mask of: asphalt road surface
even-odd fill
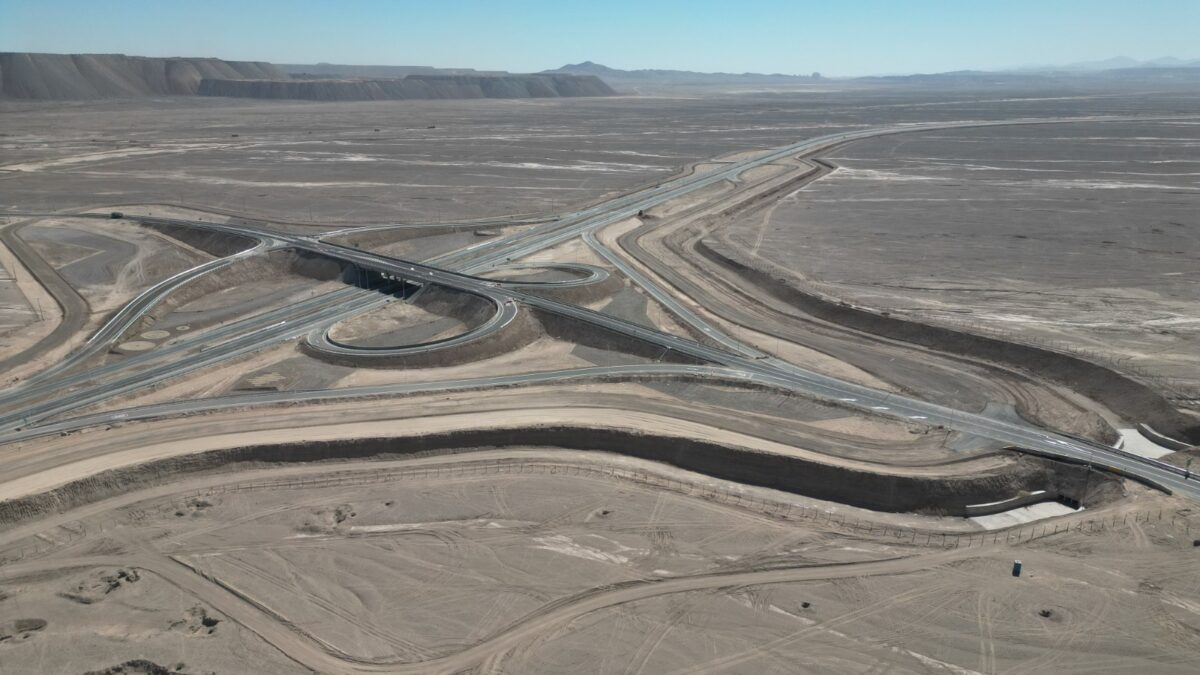
[[[250,226],[147,217],[129,218],[147,224],[184,225],[256,238],[268,244],[316,253],[393,279],[421,285],[436,284],[490,299],[498,308],[495,318],[470,334],[471,339],[506,328],[522,305],[584,322],[693,357],[709,365],[698,372],[774,386],[871,412],[948,428],[1047,454],[1117,469],[1192,498],[1200,498],[1200,483],[1183,479],[1183,469],[1029,425],[958,410],[828,377],[765,355],[720,332],[597,241],[591,234],[603,226],[634,216],[638,212],[721,181],[733,179],[749,168],[792,157],[823,151],[846,142],[880,135],[951,128],[1088,121],[1124,120],[1129,118],[1088,117],[1084,118],[969,122],[891,127],[813,138],[730,164],[714,172],[677,178],[534,226],[519,233],[441,257],[427,265],[333,244],[318,238],[284,234]],[[66,383],[86,385],[66,395],[0,415],[0,427],[11,430],[0,436],[0,443],[40,433],[38,428],[15,430],[108,398],[313,331],[387,302],[385,295],[364,290],[365,295],[352,301],[305,307],[302,303],[246,320],[218,337],[229,339],[167,362],[157,353],[155,365],[138,372],[79,373]],[[719,346],[709,346],[576,306],[524,292],[519,286],[472,276],[580,236],[631,279]],[[135,301],[105,335],[97,334],[89,344],[101,344],[121,326],[137,321],[155,303]],[[53,377],[0,397],[5,406],[24,399],[40,385],[62,385],[65,378]],[[649,366],[588,369],[589,375],[661,373],[663,366]],[[180,414],[204,410],[209,402],[184,401],[155,409]],[[118,411],[84,418],[91,423],[129,419],[129,412]],[[513,382],[513,376],[475,379],[471,386],[496,386]],[[538,381],[577,376],[564,371],[529,375]],[[293,392],[279,397],[300,396],[296,400],[321,399],[322,392]],[[443,383],[426,388],[451,387],[457,383]],[[61,420],[54,425],[72,424],[71,420]],[[427,350],[449,345],[425,345]]]

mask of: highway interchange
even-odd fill
[[[476,424],[524,425],[547,412],[543,402],[567,391],[565,399],[604,411],[605,399],[593,399],[592,391],[571,391],[605,383],[701,382],[722,387],[785,392],[789,400],[810,398],[868,415],[889,417],[918,426],[938,427],[1028,451],[1111,469],[1190,499],[1200,499],[1200,483],[1185,479],[1180,468],[991,412],[970,412],[875,388],[805,368],[766,352],[765,344],[749,345],[729,328],[727,317],[688,291],[688,287],[659,274],[660,269],[643,263],[649,252],[633,253],[639,233],[671,223],[674,216],[642,217],[646,211],[722,182],[734,184],[733,195],[718,197],[713,208],[725,209],[736,199],[774,198],[780,185],[790,189],[828,174],[830,167],[821,165],[818,157],[841,144],[885,134],[916,133],[940,129],[1017,124],[1054,124],[1075,121],[1067,118],[892,126],[809,139],[718,166],[715,170],[690,173],[551,219],[524,222],[514,235],[500,236],[427,260],[411,260],[338,244],[348,233],[437,226],[384,224],[328,231],[320,234],[297,234],[235,220],[227,223],[181,217],[156,217],[123,213],[124,221],[169,232],[184,228],[246,240],[246,248],[173,275],[144,290],[109,317],[84,341],[82,332],[75,333],[80,345],[54,365],[0,390],[0,443],[14,450],[7,486],[17,497],[50,495],[56,501],[61,471],[78,477],[91,475],[89,467],[132,468],[126,455],[154,463],[174,452],[203,453],[212,449],[195,441],[200,429],[214,434],[212,445],[218,454],[232,436],[239,442],[290,442],[300,434],[313,433],[326,440],[365,439],[376,430],[393,426],[405,434],[422,419],[448,413],[445,417],[465,418],[460,399],[439,409],[436,399],[472,391],[468,405],[503,389],[509,400],[489,403],[496,416]],[[929,518],[907,514],[885,514],[897,533],[897,522],[923,524],[912,529],[911,550],[885,532],[877,558],[861,558],[862,548],[835,549],[831,558],[813,557],[803,548],[798,557],[719,564],[700,573],[648,572],[618,583],[603,583],[581,574],[585,589],[541,599],[528,611],[505,607],[513,615],[493,632],[474,634],[460,650],[417,659],[406,653],[367,657],[357,644],[326,639],[310,620],[280,602],[292,589],[276,587],[260,595],[255,585],[227,579],[196,561],[224,555],[207,547],[175,549],[159,544],[191,531],[166,536],[156,520],[140,521],[141,509],[151,510],[158,500],[167,505],[161,520],[209,532],[226,518],[184,518],[175,508],[193,495],[220,494],[212,502],[247,503],[276,488],[281,501],[302,511],[316,503],[313,496],[287,492],[278,487],[290,480],[346,481],[338,499],[368,501],[368,491],[352,481],[378,479],[388,487],[371,494],[370,501],[385,490],[402,493],[406,488],[395,484],[397,474],[424,471],[440,476],[456,467],[468,476],[472,465],[488,467],[488,462],[508,462],[519,468],[529,455],[554,464],[553,472],[582,471],[583,463],[609,461],[579,456],[596,454],[533,448],[495,448],[469,453],[380,459],[372,462],[348,461],[238,466],[237,472],[197,473],[171,477],[168,484],[133,481],[116,493],[11,522],[0,534],[0,580],[15,588],[31,579],[82,574],[84,570],[138,570],[147,578],[162,581],[244,630],[258,637],[309,672],[500,672],[504,656],[534,640],[565,632],[575,622],[619,607],[624,614],[639,611],[633,604],[659,598],[680,598],[690,593],[716,596],[771,585],[804,585],[847,579],[858,585],[872,577],[903,576],[900,582],[924,593],[913,606],[922,615],[946,611],[945,599],[958,593],[969,600],[965,624],[980,612],[980,631],[993,631],[992,615],[1001,611],[984,607],[985,596],[974,586],[983,583],[970,570],[977,567],[990,577],[996,569],[1005,582],[1012,551],[994,545],[1014,532],[1021,543],[1022,526],[1002,526],[1002,531],[976,530],[977,524],[956,518]],[[477,367],[449,379],[379,383],[383,379],[366,379],[374,384],[307,389],[253,390],[194,398],[175,395],[135,398],[209,372],[236,372],[240,360],[274,348],[280,353],[298,345],[307,357],[367,367],[389,366],[408,357],[445,355],[452,363],[458,350],[468,351],[481,340],[500,340],[521,330],[523,322],[542,320],[546,317],[596,333],[617,336],[618,342],[648,347],[636,353],[654,355],[639,363],[569,367],[558,362],[532,369],[484,371]],[[137,333],[178,293],[235,265],[254,266],[279,253],[291,253],[306,260],[336,261],[344,284],[326,283],[312,296],[291,295],[292,301],[177,335],[145,351],[134,351],[100,361],[105,351],[114,350]],[[339,324],[398,303],[417,303],[432,290],[442,299],[458,294],[490,313],[454,336],[433,338],[424,343],[385,347],[359,345],[334,330]],[[574,303],[592,283],[613,286],[613,277],[626,279],[660,305],[682,330],[673,333],[623,319]],[[787,639],[805,639],[886,603],[881,601],[838,615],[797,612],[804,620]],[[855,546],[873,546],[874,522],[862,531],[857,522],[847,529],[846,515],[855,513],[841,504],[817,502],[820,508],[808,507],[834,523],[833,512],[841,514],[841,532],[851,534]],[[1057,560],[1050,546],[1023,547],[1020,554],[1045,592]],[[1123,517],[1137,508],[1145,494],[1133,493],[1114,510],[1088,510],[1086,514],[1054,519],[1054,534],[1063,523],[1069,532],[1093,516]],[[422,566],[406,560],[402,546],[442,526],[407,522],[421,517],[392,514],[389,518],[405,518],[402,545],[387,551],[405,565]],[[697,420],[690,417],[693,405],[680,397],[681,404],[672,403],[679,420],[697,422],[691,429],[744,433],[734,419],[726,427],[712,421],[698,423],[706,408],[696,407]],[[960,593],[949,586],[925,588],[926,581],[907,577],[924,572],[970,581],[972,589]],[[598,256],[600,264],[555,260],[551,249],[566,244]],[[697,485],[728,491],[729,504],[757,494],[754,487],[705,482],[705,475]],[[753,168],[784,162],[788,171],[752,185],[743,175]],[[1055,611],[1075,620],[1081,634],[1096,627],[1084,610],[1061,610],[1054,604]],[[310,546],[322,537],[288,529],[284,545]],[[728,667],[741,663],[735,649],[711,663]],[[235,522],[252,522],[262,515],[253,509],[238,513]],[[923,527],[927,545],[940,550],[915,552],[920,544],[915,532]],[[229,540],[225,546],[256,550],[260,544]],[[69,215],[73,218],[109,219],[110,215],[94,212]],[[212,423],[198,422],[193,430],[189,416],[213,415]],[[639,227],[610,238],[611,225]],[[1075,586],[1045,594],[1055,598],[1066,592],[1086,595]],[[1032,610],[1016,624],[1022,631],[1037,614]],[[285,430],[279,420],[287,424],[312,416],[297,429]],[[1058,640],[1051,653],[1068,653],[1070,645]],[[335,587],[354,577],[339,570]],[[705,508],[715,507],[689,491],[683,490]],[[28,551],[31,541],[34,555],[23,559],[12,551]],[[648,413],[655,412],[650,399],[638,399]],[[657,533],[656,506],[647,521]],[[854,650],[869,643],[854,633]],[[223,437],[223,425],[244,425]],[[113,515],[129,516],[132,528],[120,523]],[[1100,568],[1071,559],[1070,565],[1089,569]],[[1120,568],[1105,564],[1102,574],[1116,574]],[[574,406],[566,408],[562,419],[574,419]],[[443,490],[440,483],[426,483],[422,489]],[[398,587],[396,576],[379,583]],[[467,479],[473,493],[483,483]],[[885,648],[902,643],[893,634]],[[65,214],[26,214],[32,219]],[[941,530],[941,545],[928,543]],[[86,431],[73,446],[72,433]],[[1092,122],[1126,119],[1089,117]],[[113,603],[90,610],[112,611]],[[668,490],[655,491],[660,504]],[[754,512],[751,518],[780,516]],[[980,672],[996,672],[996,668],[979,666]],[[443,422],[454,429],[462,420]],[[789,528],[789,539],[803,528]],[[712,204],[701,204],[695,212],[702,212]],[[527,396],[543,397],[530,405]],[[1135,525],[1134,535],[1148,536]],[[367,619],[358,629],[373,628]],[[574,532],[563,527],[546,532]],[[192,652],[187,653],[188,665],[194,665]],[[956,531],[949,546],[946,533]],[[359,430],[359,419],[371,429]],[[793,514],[789,504],[783,522]],[[392,625],[389,629],[399,635],[402,629]],[[457,498],[450,486],[447,499]],[[817,600],[821,613],[830,611]],[[132,443],[124,448],[114,439]],[[516,412],[515,419],[498,420]],[[1012,592],[1005,586],[996,595]],[[487,532],[505,534],[500,527]],[[1167,594],[1159,588],[1154,598]],[[931,438],[915,437],[920,444]],[[561,482],[550,489],[562,491]],[[1003,457],[996,464],[1008,466]],[[131,602],[126,595],[117,602]]]
[[[185,226],[250,238],[260,243],[252,248],[181,273],[146,290],[115,315],[80,349],[56,366],[0,394],[0,444],[102,424],[258,404],[471,388],[572,379],[679,373],[741,381],[783,389],[865,411],[935,425],[1041,453],[1113,468],[1192,498],[1200,498],[1200,484],[1185,479],[1182,469],[1100,444],[1057,433],[1028,424],[957,410],[893,393],[880,391],[804,369],[739,342],[696,314],[673,293],[600,242],[594,234],[606,226],[637,216],[640,212],[721,181],[732,180],[751,168],[794,157],[810,157],[847,142],[881,135],[965,127],[1118,120],[1127,118],[1092,117],[902,125],[812,138],[721,166],[710,172],[681,176],[533,226],[519,232],[423,262],[403,260],[329,242],[329,236],[294,235],[255,226],[130,215],[127,219],[149,226]],[[323,391],[253,393],[208,400],[185,401],[71,417],[73,411],[301,336],[318,350],[358,358],[394,356],[421,350],[448,349],[507,328],[521,311],[531,309],[579,321],[670,351],[700,365],[615,366],[479,378],[466,381],[413,385],[390,385]],[[204,335],[189,338],[91,370],[78,368],[85,360],[113,344],[165,297],[193,279],[244,259],[277,249],[290,249],[328,258],[409,289],[434,284],[485,298],[496,307],[493,318],[468,333],[431,344],[388,349],[363,349],[329,340],[329,327],[397,299],[389,292],[352,286],[231,323]],[[579,237],[614,267],[688,325],[705,343],[674,335],[530,292],[527,285],[476,276],[521,262],[523,258]]]

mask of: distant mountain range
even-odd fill
[[[676,70],[649,69],[635,70],[623,70],[611,68],[591,61],[575,64],[569,64],[553,70],[543,71],[542,74],[556,74],[589,75],[597,76],[613,85],[660,84],[790,84],[809,83],[823,79],[819,73],[805,75],[746,73],[710,73]]]
[[[959,89],[1002,86],[1042,90],[1091,89],[1109,87],[1128,89],[1151,85],[1158,87],[1181,87],[1194,88],[1200,85],[1200,64],[1193,66],[1141,66],[1095,70],[1060,70],[984,71],[965,70],[941,73],[867,77],[856,78],[848,81],[866,84],[897,84]]]
[[[1140,68],[1191,68],[1200,67],[1200,59],[1187,60],[1169,56],[1140,61],[1126,56],[1118,56],[1109,59],[1079,62],[1060,65],[1047,65],[1029,66],[1013,69],[1014,72],[1093,72],[1119,69]]]
[[[711,73],[660,69],[622,70],[587,61],[532,75],[461,68],[319,64],[274,65],[269,63],[228,61],[212,58],[159,58],[104,54],[47,54],[0,52],[0,99],[92,99],[187,95],[320,100],[378,100],[424,98],[534,98],[568,96],[608,96],[620,91],[630,93],[680,85],[741,87],[750,86],[809,86],[830,81],[818,74]],[[1146,61],[1117,57],[1110,59],[1053,66],[1034,66],[1004,71],[965,71],[837,79],[833,82],[959,89],[1007,87],[1034,90],[1160,87],[1200,88],[1200,61],[1166,57]]]
[[[1193,86],[1200,82],[1200,60],[1186,60],[1170,57],[1141,62],[1124,56],[1111,59],[1054,66],[1038,66],[1000,71],[963,70],[950,72],[841,78],[831,81],[885,84],[902,84],[958,88],[1004,86],[1043,88],[1095,85],[1109,83],[1126,86],[1150,82],[1158,84]],[[661,69],[619,70],[590,61],[577,64],[570,64],[542,73],[597,76],[614,87],[628,89],[645,86],[706,85],[794,85],[828,81],[818,73],[801,75],[746,73],[708,73]]]
[[[402,78],[412,75],[459,75],[482,76],[506,76],[512,74],[504,71],[483,71],[467,68],[439,68],[428,66],[400,66],[354,65],[318,63],[316,64],[278,64],[277,67],[294,78],[301,79],[330,78]]]
[[[466,69],[442,69],[400,66],[359,66],[320,64],[279,67],[269,63],[228,61],[212,58],[162,58],[129,56],[118,54],[52,54],[0,52],[0,99],[75,100],[169,96],[209,96],[328,101],[609,96],[616,92],[596,76],[564,74],[546,75],[487,73]]]
[[[266,79],[287,77],[284,73],[269,63],[229,61],[212,58],[158,58],[130,56],[119,54],[45,54],[0,52],[0,98],[65,100],[77,99],[130,98],[169,95],[195,95],[203,79]]]

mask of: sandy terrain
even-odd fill
[[[481,456],[339,466],[260,469],[243,474],[241,489],[219,475],[132,493],[0,535],[0,551],[17,551],[20,559],[0,568],[1,602],[39,610],[24,619],[15,641],[0,641],[7,663],[62,669],[82,659],[122,661],[130,643],[155,662],[218,668],[230,658],[252,659],[267,672],[294,672],[305,666],[327,671],[445,672],[483,662],[485,668],[553,673],[590,662],[612,672],[770,669],[800,662],[818,671],[880,667],[901,672],[992,672],[1022,668],[1086,672],[1103,663],[1163,672],[1187,672],[1200,621],[1196,566],[1181,561],[1193,554],[1177,501],[1145,495],[1134,508],[1074,516],[1069,531],[1014,543],[1046,529],[1025,528],[1016,535],[965,537],[948,549],[942,537],[898,536],[874,542],[833,519],[794,517],[756,505],[754,492],[711,481],[697,494],[687,473],[668,473],[648,484],[658,466],[626,461],[588,466],[589,453],[574,453],[555,465],[530,452],[514,465]],[[1105,567],[1079,563],[1098,546],[1106,551]],[[44,645],[65,634],[78,636],[47,652]],[[1009,575],[1013,557],[1025,563],[1021,579]],[[713,498],[732,488],[742,495]]]
[[[812,163],[790,160],[778,163],[791,169],[751,185],[727,199],[718,199],[673,218],[647,222],[636,228],[607,228],[608,246],[618,246],[638,267],[683,295],[682,300],[710,323],[766,353],[779,355],[807,368],[883,389],[895,389],[953,406],[997,410],[999,405],[1020,416],[1077,434],[1116,440],[1112,426],[1119,416],[1059,386],[1015,373],[991,369],[975,370],[976,365],[921,349],[905,348],[889,340],[879,340],[873,333],[853,331],[812,319],[758,285],[711,261],[697,249],[716,239],[724,246],[745,247],[743,222],[767,222],[775,211],[806,192],[806,185],[828,178]],[[803,269],[772,261],[768,274],[804,278]],[[762,245],[763,229],[760,225],[749,254]],[[747,215],[729,217],[741,210]]]
[[[704,370],[600,377],[592,367],[673,362],[668,349],[525,308],[501,354],[468,343],[416,364],[343,362],[299,345],[330,308],[386,297],[358,287],[364,277],[318,256],[260,251],[175,294],[79,369],[103,364],[102,384],[239,343],[223,360],[36,421],[23,410],[96,384],[66,379],[15,403],[0,453],[0,672],[78,672],[113,667],[180,672],[640,673],[767,672],[1191,672],[1200,646],[1200,522],[1193,502],[1090,468],[1024,454],[916,418],[887,418]],[[830,295],[924,320],[1004,329],[1028,339],[1067,340],[1129,366],[1192,379],[1195,285],[1195,125],[1140,122],[967,130],[887,137],[832,150],[837,171],[792,158],[754,169],[596,232],[597,244],[574,238],[513,263],[589,263],[613,275],[594,287],[533,290],[680,336],[697,334],[633,279],[646,276],[711,326],[766,354],[838,378],[1021,424],[1032,422],[1104,439],[1133,426],[1079,392],[999,365],[909,344],[806,315],[699,251],[700,242],[727,244]],[[656,97],[335,103],[176,99],[55,104],[1,101],[0,215],[54,210],[20,231],[33,254],[0,246],[0,358],[37,343],[57,325],[71,329],[8,373],[20,375],[56,362],[141,288],[239,247],[198,236],[189,245],[123,220],[71,218],[80,209],[251,223],[308,236],[370,224],[335,241],[421,260],[518,234],[535,223],[680,174],[710,171],[808,136],[901,122],[1196,110],[1195,93],[930,92],[884,86],[814,90],[684,92]],[[457,334],[491,315],[447,292],[426,304],[395,301],[331,325],[334,340],[362,346],[411,345]],[[577,273],[549,268],[494,271],[493,278],[552,281]],[[580,370],[565,381],[491,384],[486,377]],[[50,295],[76,299],[30,323]],[[178,404],[141,421],[135,406]],[[102,412],[102,422],[71,427],[71,417]],[[605,249],[635,270],[621,275]]]
[[[4,244],[0,242],[0,296],[0,356],[15,354],[50,333],[61,319],[61,309],[50,294],[32,276],[29,272]]]
[[[420,344],[460,334],[468,327],[457,319],[437,315],[410,304],[397,302],[386,305],[369,313],[361,315],[350,321],[342,322],[334,326],[330,333],[331,338],[343,343],[367,346],[399,346]]]
[[[6,577],[0,584],[6,593],[3,603],[5,620],[15,622],[24,617],[23,611],[33,610],[46,627],[30,633],[0,631],[11,639],[0,640],[0,659],[11,672],[82,673],[114,666],[140,658],[183,673],[239,671],[249,662],[257,673],[296,673],[296,665],[248,630],[230,621],[199,598],[178,588],[152,572],[134,567],[85,567]]]
[[[724,333],[756,348],[812,370],[883,390],[895,390],[895,386],[847,362],[790,341],[784,341],[744,325],[732,322],[715,313],[693,299],[683,295],[682,299],[691,310]],[[633,232],[646,223],[639,219],[629,219],[603,228],[596,237],[612,251],[621,251],[620,238]],[[707,199],[686,199],[672,200],[664,204],[664,216],[712,206],[714,202],[720,205],[720,197],[728,191],[720,190],[707,195]],[[635,259],[625,256],[628,262],[653,279],[662,279],[654,271]],[[688,334],[681,326],[673,330],[679,334]],[[684,202],[679,208],[672,208],[677,202]],[[778,173],[773,171],[763,177],[771,177]],[[672,318],[672,323],[678,324],[678,318]],[[655,302],[654,308],[662,308]],[[664,325],[665,321],[661,319],[659,325]],[[679,223],[670,224],[678,228]]]
[[[595,407],[554,407],[550,404],[535,406],[526,392],[521,392],[525,409],[521,409],[521,401],[513,401],[507,406],[492,393],[485,398],[496,399],[490,410],[481,406],[477,396],[467,407],[444,395],[439,405],[460,409],[441,415],[428,403],[423,408],[398,411],[385,420],[337,423],[311,418],[308,423],[290,428],[267,427],[255,432],[232,432],[193,437],[185,433],[180,440],[168,442],[166,436],[157,436],[153,444],[103,452],[105,438],[95,438],[100,447],[79,443],[79,439],[55,453],[25,448],[21,462],[9,455],[7,482],[0,483],[0,499],[9,499],[46,490],[105,470],[214,449],[289,442],[427,435],[465,429],[519,429],[531,426],[585,424],[670,437],[695,438],[769,453],[808,458],[818,462],[829,461],[830,457],[791,445],[674,416],[602,407],[594,390],[590,391]],[[962,469],[951,464],[942,466],[909,466],[901,474],[938,474]],[[885,465],[854,460],[839,460],[837,464],[880,473],[891,471]],[[1011,460],[1006,456],[997,456],[969,466],[972,471],[1003,466]],[[399,429],[395,424],[396,416],[409,420]],[[258,411],[258,425],[270,419]]]
[[[831,295],[916,318],[1043,343],[1096,356],[1134,374],[1145,372],[1186,404],[1200,385],[1200,311],[1194,291],[1200,250],[1193,235],[1200,192],[1194,148],[1200,141],[1195,123],[1144,123],[1058,125],[904,135],[853,144],[829,156],[841,169],[780,202],[779,207],[735,224],[730,238],[755,254],[797,271],[809,283]]]
[[[123,220],[86,220],[58,218],[41,220],[22,229],[20,235],[72,285],[86,300],[94,313],[103,314],[119,307],[144,289],[163,279],[212,259],[210,255]]]
[[[339,103],[268,102],[209,99],[91,102],[86,105],[15,102],[0,103],[7,122],[0,149],[14,163],[68,162],[31,173],[5,173],[6,195],[21,195],[3,206],[42,210],[107,203],[185,202],[208,208],[225,208],[278,220],[367,223],[457,219],[523,213],[549,213],[663,177],[691,162],[729,159],[808,136],[882,123],[1024,116],[1032,112],[1065,114],[1187,108],[1191,101],[1179,94],[1119,94],[1098,101],[1093,97],[979,96],[969,93],[928,94],[866,89],[830,92],[742,92],[732,95],[501,101],[418,101]]]
[[[1199,608],[1187,588],[1195,583],[1195,572],[1171,564],[1151,563],[1172,544],[1136,543],[1138,534],[1127,530],[1104,537],[1092,535],[1057,540],[1029,549],[984,552],[906,574],[814,582],[743,586],[668,595],[595,612],[573,620],[549,639],[532,640],[497,661],[506,670],[553,673],[567,672],[597,657],[596,644],[606,645],[603,672],[785,672],[796,669],[827,672],[856,672],[875,669],[901,673],[1039,672],[1051,667],[1057,672],[1086,673],[1108,668],[1168,673],[1191,671]],[[1121,551],[1108,571],[1078,564],[1076,551],[1098,545]],[[1028,572],[1016,580],[1008,574],[1013,556],[1020,556]]]

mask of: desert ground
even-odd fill
[[[178,97],[69,103],[0,101],[0,642],[0,671],[63,673],[406,672],[534,673],[997,672],[1192,672],[1200,640],[1200,492],[1187,472],[1200,436],[1197,291],[1200,97],[1185,90],[946,90],[829,83],[796,88],[688,89],[606,98],[317,103]]]
[[[1089,352],[1169,382],[1182,399],[1194,400],[1200,388],[1200,329],[1195,304],[1200,244],[1195,235],[1195,193],[1200,192],[1200,126],[1190,121],[1004,128],[897,136],[852,145],[826,158],[840,167],[832,175],[780,201],[773,210],[742,222],[731,238],[771,262],[798,270],[808,282],[833,295],[917,318],[1034,338]]]

